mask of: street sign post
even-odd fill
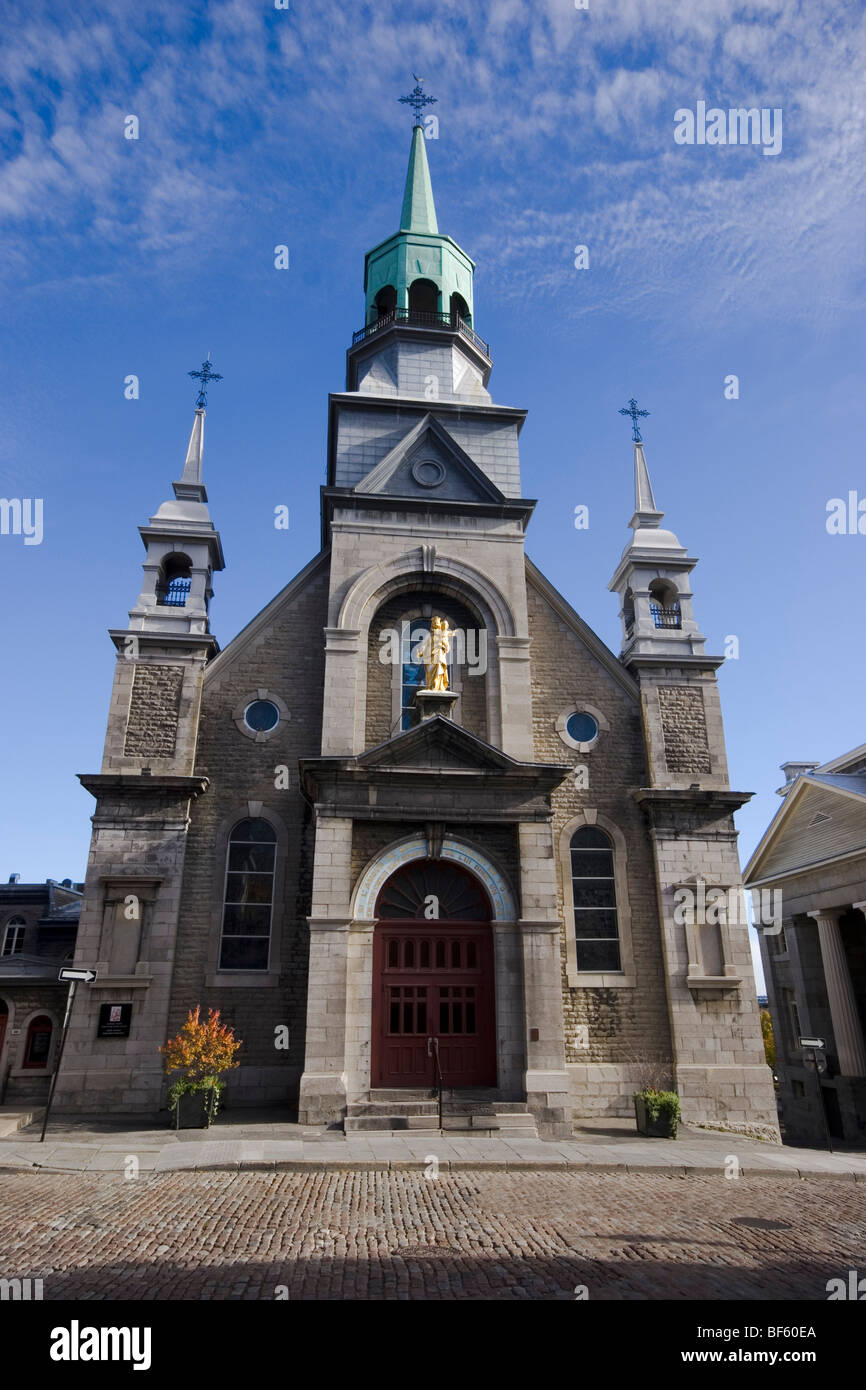
[[[69,984],[65,1013],[62,1027],[60,1045],[47,1099],[40,1138],[40,1142],[44,1142],[49,1115],[53,1099],[60,1067],[62,1061],[76,989],[79,982],[92,983],[97,979],[97,970],[88,968],[79,969],[71,968],[62,968],[59,973],[58,979]]]

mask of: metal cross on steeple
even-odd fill
[[[436,97],[423,94],[421,85],[425,79],[419,77],[413,73],[416,83],[413,93],[398,99],[401,103],[412,105],[415,113],[413,128],[422,124],[421,116],[424,106],[438,102]]]
[[[222,375],[212,370],[210,363],[210,352],[207,359],[202,364],[202,369],[198,371],[190,371],[187,375],[200,381],[200,386],[196,408],[204,408],[206,404],[207,390],[209,382],[222,380]]]
[[[630,416],[632,420],[634,442],[642,442],[642,437],[638,422],[638,417],[646,417],[651,413],[647,410],[643,410],[638,408],[636,400],[631,398],[627,407],[620,409],[619,414]]]

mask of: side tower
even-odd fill
[[[771,1074],[765,1060],[753,975],[733,814],[751,795],[730,790],[716,672],[724,658],[705,654],[705,642],[693,615],[690,576],[696,563],[672,532],[661,527],[664,514],[656,506],[637,420],[636,402],[630,402],[634,440],[635,512],[629,524],[633,532],[608,587],[620,595],[623,638],[621,661],[639,683],[649,782],[635,794],[648,820],[655,861],[676,1089],[683,1100],[684,1119],[779,1135]]]
[[[101,772],[79,777],[97,801],[75,962],[98,969],[97,983],[79,990],[57,1092],[57,1105],[65,1110],[154,1112],[159,1108],[164,1070],[156,1047],[164,1042],[176,942],[181,884],[191,801],[207,790],[207,779],[194,774],[203,671],[219,647],[208,626],[213,573],[225,567],[220,539],[211,521],[202,474],[206,381],[212,374],[207,363],[183,471],[172,493],[140,531],[145,549],[142,588],[126,629],[110,631],[117,658]]]

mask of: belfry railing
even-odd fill
[[[438,328],[456,331],[473,343],[486,357],[490,358],[490,347],[461,315],[440,312],[395,308],[353,333],[352,342],[353,346],[396,324],[420,328]]]

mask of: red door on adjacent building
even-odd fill
[[[374,935],[372,1085],[376,1087],[429,1087],[435,1083],[435,1047],[445,1085],[449,1087],[496,1085],[495,1020],[493,981],[493,948],[489,904],[483,890],[473,877],[448,861],[416,861],[395,873],[382,890],[377,905],[378,923]]]

